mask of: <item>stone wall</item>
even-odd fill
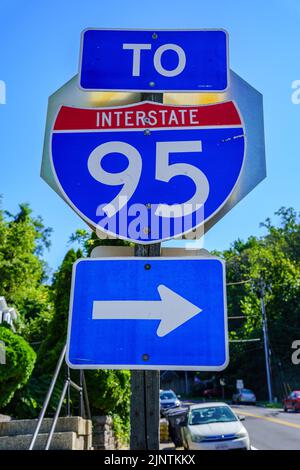
[[[94,450],[112,450],[119,449],[121,446],[114,434],[113,425],[113,421],[112,417],[108,416],[93,416],[92,418],[93,428],[93,432],[92,443]]]

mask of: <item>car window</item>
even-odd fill
[[[229,407],[225,406],[219,406],[215,407],[207,407],[199,408],[191,410],[189,418],[189,425],[197,425],[214,423],[221,422],[228,422],[237,421],[236,417]]]
[[[170,400],[175,398],[176,400],[176,396],[174,392],[161,392],[160,395],[160,399],[163,400]]]
[[[242,393],[250,394],[254,393],[249,389],[242,389]]]

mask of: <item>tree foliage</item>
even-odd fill
[[[36,218],[32,216],[32,212],[27,204],[21,204],[18,212],[15,216],[7,212],[0,211],[0,295],[4,295],[9,305],[15,307],[19,314],[19,332],[23,332],[25,337],[30,341],[39,341],[43,336],[51,315],[51,305],[48,288],[44,283],[47,276],[47,266],[41,258],[42,251],[50,246],[50,237],[51,229],[45,228],[40,217]]]
[[[131,242],[119,239],[100,239],[95,232],[90,232],[84,229],[78,229],[75,233],[70,236],[70,242],[74,243],[74,242],[78,243],[83,251],[84,256],[90,256],[93,249],[99,246],[129,246],[134,244]]]
[[[5,364],[0,364],[0,407],[3,407],[8,404],[17,390],[26,384],[32,372],[35,363],[36,355],[34,351],[22,337],[14,333],[6,326],[0,325],[0,339],[3,343],[5,348]]]
[[[47,334],[38,351],[37,373],[44,373],[45,371],[54,372],[55,366],[57,362],[66,341],[68,320],[69,304],[72,270],[74,262],[83,255],[82,254],[81,250],[70,249],[65,256],[61,265],[53,277],[52,288],[52,297],[54,312],[50,324],[49,323]]]
[[[9,307],[15,307],[18,313],[17,334],[13,333],[8,327],[1,326],[1,335],[6,346],[7,365],[0,365],[0,407],[7,405],[27,382],[32,372],[35,361],[35,354],[27,342],[40,342],[44,336],[52,315],[52,307],[49,287],[44,284],[46,278],[47,266],[41,258],[44,249],[49,247],[51,230],[44,227],[41,217],[34,218],[28,204],[21,204],[16,215],[0,210],[0,295],[5,297]]]
[[[29,207],[25,203],[16,215],[0,212],[0,295],[4,295],[10,305],[16,308],[21,319],[17,335],[4,327],[0,327],[9,344],[9,360],[13,366],[11,379],[0,365],[0,390],[6,390],[0,398],[0,407],[11,400],[9,408],[16,417],[35,417],[39,412],[59,356],[66,340],[72,267],[79,257],[90,255],[93,248],[99,245],[125,245],[129,243],[121,240],[99,240],[94,232],[79,230],[71,237],[71,241],[79,243],[80,249],[70,249],[53,277],[51,284],[46,285],[47,269],[42,259],[43,249],[49,246],[50,229],[45,228],[41,219],[33,217]],[[229,393],[234,390],[236,378],[243,378],[246,386],[254,389],[259,398],[266,398],[265,362],[262,331],[261,304],[261,284],[265,285],[264,297],[267,315],[270,340],[272,375],[275,394],[279,397],[284,395],[288,383],[291,388],[299,386],[299,368],[291,363],[291,343],[300,337],[300,231],[299,214],[291,208],[281,208],[276,214],[280,221],[276,224],[269,218],[261,224],[265,235],[258,237],[252,236],[246,241],[236,240],[230,248],[218,254],[226,260],[227,280],[227,300],[229,317],[243,317],[229,320],[230,339],[247,340],[259,339],[259,341],[230,343],[230,363],[228,368],[215,376],[226,376]],[[112,414],[121,430],[128,430],[129,417],[130,373],[126,371],[101,370],[86,372],[87,383],[93,414]],[[37,361],[33,373],[34,353],[25,340],[41,344],[37,348]],[[60,386],[49,408],[53,411],[58,400]],[[62,385],[63,373],[59,381]]]
[[[269,218],[261,225],[266,231],[265,235],[259,238],[251,236],[245,243],[238,239],[223,255],[227,263],[227,269],[228,295],[228,310],[229,316],[245,316],[240,320],[229,320],[230,335],[232,339],[250,339],[259,338],[260,342],[244,343],[231,343],[231,349],[230,366],[226,372],[232,385],[235,384],[235,378],[244,378],[247,386],[256,390],[261,399],[266,397],[265,361],[263,345],[261,306],[261,282],[266,286],[264,297],[266,308],[270,341],[272,373],[275,394],[281,398],[285,393],[287,384],[291,387],[299,385],[297,375],[299,371],[291,362],[291,343],[300,337],[300,233],[299,213],[290,208],[281,208],[276,214],[280,220],[279,226],[274,225]]]

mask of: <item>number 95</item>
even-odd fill
[[[122,186],[121,190],[113,200],[103,207],[103,211],[110,217],[114,216],[130,199],[133,195],[139,183],[142,170],[142,157],[138,150],[133,146],[125,142],[117,141],[111,141],[102,144],[95,148],[89,156],[87,165],[90,173],[93,178],[104,185],[115,186]],[[159,204],[156,209],[155,215],[169,218],[171,213],[179,209],[182,216],[186,216],[194,212],[198,206],[204,204],[208,197],[209,193],[209,183],[204,173],[198,167],[185,163],[178,163],[170,164],[169,159],[170,153],[202,153],[202,140],[196,140],[194,141],[169,141],[156,143],[156,162],[155,179],[167,183],[175,176],[185,176],[191,179],[195,185],[195,191],[192,197],[188,200],[181,204],[167,205],[169,204]],[[111,173],[103,169],[102,164],[102,159],[107,155],[112,153],[118,153],[124,155],[128,160],[128,165],[126,169],[117,173]]]

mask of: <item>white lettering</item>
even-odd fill
[[[176,114],[174,110],[172,110],[170,114],[169,120],[168,124],[170,125],[171,124],[174,122],[178,125],[179,124],[178,121]]]
[[[112,119],[112,114],[110,113],[107,115],[106,113],[102,112],[102,127],[105,127],[106,123],[109,127],[111,127]]]
[[[139,126],[139,125],[143,126],[145,123],[146,113],[143,111],[137,111],[136,114],[136,125]]]
[[[150,112],[149,110],[148,116],[149,120],[149,124],[153,126],[157,124],[158,121],[156,115],[156,111],[152,110]]]
[[[151,44],[136,44],[124,43],[123,46],[123,50],[133,50],[133,59],[132,76],[140,76],[140,70],[141,54],[141,50],[150,50],[151,48]]]
[[[165,120],[165,116],[168,111],[169,110],[159,110],[160,113],[162,117],[162,123],[164,126],[166,122]]]
[[[114,113],[116,117],[116,126],[119,127],[120,125],[120,118],[122,114],[122,111],[117,111]]]
[[[190,123],[193,124],[200,124],[198,119],[197,118],[196,113],[197,115],[197,110],[189,110],[190,116]]]
[[[184,124],[185,124],[185,114],[187,111],[186,109],[180,110],[179,108],[178,112],[180,113],[181,117],[181,123]]]
[[[132,126],[135,124],[132,122],[132,118],[133,112],[131,111],[127,111],[125,114],[125,125],[128,126]]]
[[[92,177],[97,181],[105,185],[116,186],[123,186],[122,189],[119,193],[110,203],[103,207],[104,212],[110,217],[116,214],[121,208],[119,204],[121,197],[125,196],[124,201],[125,199],[124,206],[127,202],[126,201],[131,198],[136,189],[140,179],[142,167],[142,161],[141,156],[137,149],[128,143],[117,141],[110,141],[100,145],[93,150],[90,155],[87,163],[88,169]],[[128,168],[118,173],[111,173],[105,170],[102,166],[102,159],[107,155],[113,153],[119,153],[124,155],[128,160]]]
[[[186,56],[184,50],[179,46],[175,44],[166,44],[159,47],[156,51],[154,55],[154,65],[157,72],[164,76],[169,77],[173,77],[178,75],[184,70],[186,63]],[[172,70],[168,70],[163,67],[161,63],[162,55],[168,50],[172,50],[177,53],[178,59],[178,65]]]

